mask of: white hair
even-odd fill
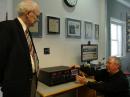
[[[24,15],[26,13],[32,11],[36,11],[40,13],[39,3],[38,5],[38,3],[33,1],[34,0],[22,0],[17,6],[17,10],[18,16]]]
[[[114,59],[112,60],[114,60],[116,64],[121,65],[121,62],[119,58],[115,56],[111,56],[107,59],[110,60]]]
[[[111,56],[107,59],[110,60],[114,60],[114,62],[117,66],[118,64],[120,69],[121,67],[121,62],[120,58],[119,58],[115,56]]]

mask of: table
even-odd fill
[[[48,86],[40,82],[38,82],[38,84],[37,93],[41,95],[39,96],[46,97],[47,97],[55,95],[69,91],[75,89],[77,89],[83,86],[83,84],[77,83],[75,81],[73,82],[69,82],[62,84],[54,86]],[[93,81],[93,79],[89,79],[87,80]]]

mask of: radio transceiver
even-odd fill
[[[80,71],[76,68],[71,68],[67,66],[54,66],[56,67],[52,67],[42,68],[40,69],[38,78],[40,82],[44,83],[49,86],[57,85],[63,83],[73,81],[75,80],[75,74],[76,76],[79,72]]]

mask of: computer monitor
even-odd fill
[[[99,59],[98,58],[98,45],[96,44],[81,44],[81,62],[85,62],[90,63],[90,61],[95,60]]]

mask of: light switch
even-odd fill
[[[50,54],[50,48],[44,48],[44,54]]]

